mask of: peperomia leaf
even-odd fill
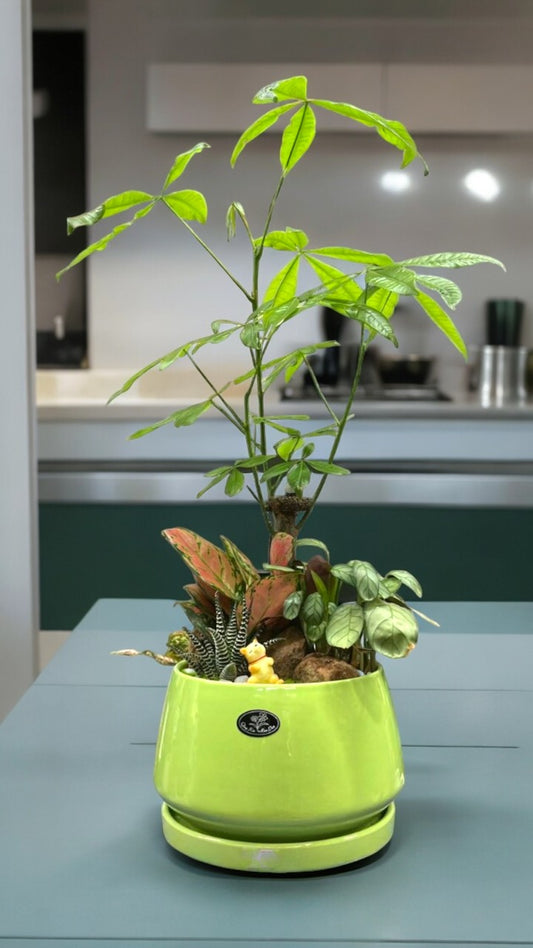
[[[376,600],[377,601],[364,603],[364,612],[367,638],[370,645],[373,649],[390,658],[396,658],[405,657],[415,646],[418,639],[418,625],[412,612],[406,607],[393,603]]]
[[[351,648],[357,641],[363,629],[364,623],[364,615],[363,608],[358,603],[347,603],[341,605],[336,608],[328,622],[326,630],[326,639],[328,644],[336,648],[345,649]]]
[[[310,103],[344,116],[368,127],[374,128],[382,138],[403,152],[403,158],[401,167],[405,167],[417,157],[423,162],[425,175],[429,172],[428,166],[419,152],[413,139],[405,127],[400,122],[386,119],[379,114],[360,109],[352,105],[328,100],[310,99]]]
[[[307,96],[307,78],[304,76],[296,76],[272,82],[267,85],[258,91],[253,98],[252,102],[255,104],[261,104],[289,99],[301,99],[305,100]]]
[[[504,269],[506,269],[503,263],[497,259],[489,256],[466,252],[440,252],[399,261],[398,263],[403,265],[429,267],[456,268],[471,266],[481,263],[488,263],[497,265]]]
[[[295,107],[295,103],[290,103],[270,110],[255,121],[243,132],[236,144],[232,153],[230,161],[233,168],[239,156],[248,143],[252,141],[277,122],[278,118]]]
[[[307,105],[303,105],[293,116],[283,132],[280,151],[280,160],[282,171],[286,174],[292,169],[308,150],[314,139],[316,131],[316,120],[313,110]]]
[[[463,339],[455,325],[450,317],[434,299],[421,291],[417,291],[416,299],[424,311],[462,355],[467,359],[467,350]]]
[[[157,202],[153,201],[145,207],[139,210],[130,221],[118,225],[109,233],[84,249],[66,266],[56,274],[56,279],[59,280],[63,274],[72,268],[84,259],[96,252],[104,250],[113,239],[129,228],[139,219],[146,216],[152,209]]]
[[[177,155],[169,172],[165,180],[162,191],[165,191],[183,172],[194,155],[201,153],[204,149],[212,147],[210,145],[204,142],[200,142],[188,151]]]
[[[168,193],[162,198],[165,205],[178,217],[185,220],[196,220],[203,224],[207,221],[208,211],[207,203],[205,198],[202,193],[194,190],[183,190],[175,192]]]
[[[115,215],[147,202],[157,200],[154,196],[145,192],[136,190],[130,190],[107,198],[104,203],[93,209],[85,212],[79,215],[67,218],[67,234],[70,235],[80,226],[90,226],[102,219]]]

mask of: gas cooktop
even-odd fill
[[[391,401],[452,401],[451,397],[432,384],[419,385],[397,384],[384,384],[382,385],[368,385],[360,386],[356,395],[356,400]],[[289,401],[317,401],[318,397],[314,388],[306,386],[302,387],[287,385],[282,391],[282,400]],[[349,388],[343,385],[333,386],[322,385],[322,392],[329,401],[344,400],[349,396]]]

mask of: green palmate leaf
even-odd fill
[[[245,485],[245,478],[243,473],[238,468],[234,468],[228,476],[225,485],[224,491],[227,496],[234,496],[240,493],[243,489]]]
[[[329,257],[334,259],[345,260],[371,266],[386,266],[394,263],[393,259],[386,254],[377,253],[373,253],[345,247],[333,247],[312,248],[309,252],[317,256]]]
[[[329,462],[318,460],[310,460],[308,463],[311,468],[318,473],[332,475],[345,475],[351,473],[349,469]]]
[[[305,414],[283,414],[279,415],[260,416],[256,415],[253,416],[254,423],[263,423],[270,424],[272,423],[275,428],[274,422],[287,420],[304,421],[310,420],[310,416]]]
[[[163,201],[170,210],[178,217],[185,220],[196,220],[203,224],[207,221],[208,211],[207,203],[205,197],[200,192],[193,190],[182,190],[175,192],[168,193],[163,197]]]
[[[301,611],[301,615],[305,625],[313,626],[317,626],[322,622],[326,615],[326,611],[322,597],[317,591],[308,595],[304,600]]]
[[[470,266],[482,263],[488,263],[497,265],[505,270],[504,264],[497,259],[489,256],[466,252],[441,252],[407,259],[398,263],[403,265],[429,267],[458,268]]]
[[[417,157],[423,162],[425,174],[429,171],[426,163],[420,154],[413,139],[407,130],[400,122],[386,119],[379,114],[360,109],[350,104],[335,102],[327,100],[310,99],[310,103],[344,116],[368,127],[373,127],[383,139],[397,148],[403,153],[402,167],[406,166]]]
[[[298,436],[292,436],[276,443],[275,449],[279,457],[286,461],[291,458],[295,451],[299,450],[303,447],[304,443],[303,439]]]
[[[302,452],[302,459],[306,459],[312,455],[315,449],[315,445],[314,442],[308,442],[305,446]]]
[[[356,586],[359,598],[366,602],[374,599],[378,596],[380,585],[382,578],[376,569],[369,562],[354,560],[348,563],[352,568]]]
[[[247,226],[247,221],[243,205],[239,202],[233,201],[229,207],[226,216],[226,225],[228,240],[235,236],[236,230],[236,214],[240,217],[242,222]]]
[[[67,218],[67,235],[72,234],[74,230],[81,226],[90,226],[100,220],[123,212],[141,204],[157,200],[154,196],[145,192],[136,190],[130,190],[107,198],[104,203],[93,209],[85,212],[79,215]]]
[[[328,644],[336,648],[345,649],[351,648],[357,641],[363,629],[364,623],[364,613],[362,607],[356,603],[347,603],[337,607],[330,618],[326,630],[326,639]]]
[[[377,269],[369,268],[366,272],[366,282],[368,286],[377,286],[398,294],[414,296],[417,291],[415,283],[415,279],[416,275],[408,269],[397,265]]]
[[[230,161],[233,168],[239,156],[248,143],[252,141],[277,122],[278,118],[295,107],[295,103],[291,103],[272,109],[252,123],[242,134],[236,144],[232,153]],[[268,101],[276,101],[272,99]]]
[[[139,438],[159,428],[171,423],[176,427],[180,427],[192,425],[195,421],[211,407],[212,399],[210,398],[203,402],[198,403],[179,410],[150,426],[139,430],[129,436],[130,440]]]
[[[424,311],[462,355],[467,359],[467,350],[463,339],[455,325],[450,317],[434,299],[421,291],[417,291],[416,299]]]
[[[258,349],[261,345],[261,328],[253,321],[246,324],[242,329],[239,337],[243,345],[251,349]]]
[[[147,206],[138,211],[131,220],[116,226],[112,231],[84,249],[65,267],[56,274],[56,279],[59,280],[63,274],[75,266],[84,259],[96,252],[103,251],[113,239],[115,239],[118,235],[132,226],[139,219],[146,216],[152,209],[156,202],[154,201]]]
[[[264,246],[279,250],[296,251],[302,250],[308,243],[308,236],[301,230],[295,229],[287,227],[285,231],[271,231],[266,237],[263,243]],[[261,237],[255,241],[256,245],[261,243]]]
[[[398,294],[394,293],[389,290],[381,288],[371,288],[367,295],[367,304],[380,313],[387,319],[390,319],[393,314],[399,298]]]
[[[283,609],[283,614],[285,618],[292,621],[298,617],[303,600],[303,593],[301,590],[297,590],[286,598]]]
[[[225,478],[231,469],[231,467],[227,466],[220,470],[219,468],[217,474],[213,471],[205,473],[204,476],[211,479],[209,484],[196,494],[197,500]]]
[[[307,78],[304,76],[295,76],[289,78],[276,81],[268,84],[257,92],[252,101],[255,104],[261,104],[289,99],[301,99],[305,100],[307,96]]]
[[[332,297],[325,300],[325,304],[349,318],[360,323],[374,335],[379,334],[393,343],[396,348],[398,345],[398,341],[390,323],[386,316],[371,307],[360,301],[353,303],[347,303]]]
[[[212,146],[204,142],[200,142],[188,151],[177,155],[169,172],[165,180],[162,191],[165,191],[183,172],[192,158],[197,154]]]
[[[322,349],[333,347],[339,344],[335,341],[331,340],[322,342],[293,351],[284,356],[275,359],[263,364],[263,387],[265,392],[280,374],[284,371],[286,382],[290,380],[295,372],[303,363],[306,357]],[[232,380],[232,383],[237,385],[252,378],[256,373],[256,369],[254,368]]]
[[[270,466],[267,471],[262,475],[261,480],[266,481],[282,476],[290,470],[291,466],[291,462],[283,462],[278,464]]]
[[[266,454],[264,455],[256,455],[252,457],[240,459],[236,461],[234,466],[244,470],[250,470],[263,465],[276,458],[274,454]]]
[[[386,573],[385,580],[393,578],[399,581],[400,585],[403,584],[413,591],[419,598],[422,597],[422,588],[418,580],[409,572],[405,570],[391,570]]]
[[[462,293],[459,287],[453,281],[434,275],[426,275],[428,276],[417,275],[416,279],[416,283],[421,284],[437,291],[446,303],[451,309],[455,308],[462,298]]]
[[[367,638],[371,647],[375,650],[390,658],[398,658],[406,656],[415,646],[418,638],[418,628],[416,620],[409,609],[398,604],[375,600],[377,601],[364,603],[364,610]]]
[[[290,487],[299,495],[309,483],[311,474],[309,467],[305,461],[300,461],[292,467],[287,476],[287,481]]]
[[[361,296],[363,291],[353,278],[338,268],[312,257],[306,253],[304,257],[322,282],[325,289],[335,295],[335,299],[350,301],[357,301]]]
[[[279,271],[268,286],[264,296],[264,302],[272,300],[275,305],[278,305],[293,299],[296,293],[300,260],[300,256],[294,258]]]
[[[283,132],[280,151],[280,161],[283,173],[287,173],[292,169],[308,150],[314,139],[316,131],[316,120],[313,110],[307,105],[303,105],[293,116]]]

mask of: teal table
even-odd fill
[[[108,653],[121,647],[163,647],[167,633],[181,624],[181,615],[168,601],[106,600],[96,604],[0,729],[0,947],[123,948],[178,946],[182,948],[269,948],[398,946],[402,948],[533,945],[533,687],[533,603],[424,603],[424,611],[442,623],[438,632],[427,626],[418,649],[404,662],[386,662],[404,745],[406,785],[397,802],[397,827],[391,844],[381,857],[361,866],[301,877],[239,875],[193,863],[167,847],[161,834],[158,798],[151,777],[155,738],[169,671],[145,659],[116,658]]]

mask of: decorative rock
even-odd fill
[[[317,653],[313,653],[306,656],[296,667],[293,674],[293,679],[298,682],[315,682],[341,680],[358,677],[359,673],[353,666],[348,663],[330,656]]]
[[[307,647],[305,640],[300,629],[296,626],[289,626],[282,634],[279,640],[268,645],[269,654],[274,658],[276,671],[285,679],[293,679],[295,669],[305,656]]]

